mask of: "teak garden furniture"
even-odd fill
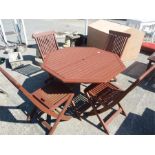
[[[37,109],[42,113],[44,114],[44,113],[48,115],[49,116],[51,116],[56,119],[56,120],[53,126],[49,126],[51,125],[45,120],[41,119],[40,115],[37,115],[40,117],[37,117],[38,119],[42,124],[44,126],[49,130],[49,133],[47,134],[53,134],[58,124],[61,120],[68,120],[72,117],[70,116],[65,114],[66,111],[69,105],[73,104],[72,101],[72,99],[74,95],[74,93],[67,88],[63,83],[58,82],[54,82],[47,85],[37,90],[33,93],[32,94],[30,93],[10,75],[2,68],[0,66],[0,70],[10,82],[18,89],[33,103],[35,107],[32,111],[32,112],[28,117],[28,119],[32,119]]]
[[[44,62],[44,58],[45,59],[47,54],[54,51],[58,50],[58,45],[55,37],[55,33],[51,31],[47,32],[44,32],[34,33],[32,36],[35,40],[37,44],[40,54]]]
[[[125,90],[123,90],[121,89],[109,82],[105,83],[96,84],[92,84],[85,89],[85,93],[87,96],[89,100],[90,105],[92,106],[92,110],[88,112],[84,113],[90,116],[92,115],[96,115],[100,122],[100,123],[105,130],[108,135],[109,133],[108,126],[111,122],[117,115],[121,113],[126,116],[126,114],[122,107],[120,103],[121,100],[141,82],[142,82],[143,79],[153,71],[155,70],[155,64],[146,71],[130,86]],[[110,109],[115,108],[113,107],[117,105],[118,107],[118,109],[105,121],[98,115]],[[132,104],[131,102],[130,104]]]
[[[109,39],[108,44],[106,48],[106,51],[108,51],[112,52],[116,54],[120,57],[121,57],[123,51],[129,38],[131,35],[127,33],[120,32],[111,30],[109,30]]]
[[[42,64],[41,68],[61,81],[65,83],[96,83],[107,82],[124,70],[125,70],[125,66],[124,65],[120,59],[116,54],[103,50],[96,48],[80,47],[77,47],[73,48],[66,48],[58,50],[58,52],[53,52],[49,53],[47,58],[45,59],[43,64]]]

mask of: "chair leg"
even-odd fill
[[[79,113],[75,105],[75,103],[72,99],[72,106],[74,109],[74,111],[78,119],[81,121],[81,118]]]
[[[37,110],[37,109],[38,108],[34,107],[31,112],[31,113],[27,115],[27,121],[31,121],[35,114]]]
[[[123,115],[126,116],[127,116],[127,115],[120,103],[118,103],[119,108],[121,108],[122,112]]]
[[[59,115],[58,116],[55,123],[54,124],[49,131],[48,135],[49,133],[49,135],[53,134],[57,126],[61,120],[61,119],[63,116],[69,105],[69,103],[70,105],[74,95],[71,95],[65,104],[64,108],[63,109]]]
[[[97,112],[97,110],[93,102],[91,100],[90,103],[94,111],[94,112],[99,120],[101,124],[105,130],[105,131],[109,136],[110,133],[105,122],[103,121]]]

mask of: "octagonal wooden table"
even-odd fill
[[[116,54],[102,50],[97,48],[81,47],[75,47],[73,48],[66,48],[58,50],[59,51],[49,53],[44,61],[42,68],[50,74],[65,83],[96,83],[107,82],[109,81],[125,69],[124,65],[120,59]]]

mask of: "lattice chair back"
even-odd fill
[[[49,31],[51,32],[46,32],[34,33],[32,36],[35,40],[38,46],[39,51],[43,60],[45,59],[48,53],[58,50],[58,46],[55,36],[54,32]]]
[[[128,39],[131,35],[126,33],[110,30],[109,30],[109,40],[106,50],[112,52],[116,54],[120,57],[121,57],[123,51],[126,45]]]

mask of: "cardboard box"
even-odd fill
[[[132,60],[136,59],[140,51],[141,47],[144,37],[144,32],[137,30],[137,29],[111,22],[104,20],[99,20],[93,23],[88,26],[88,33],[87,46],[92,47],[96,47],[101,49],[105,49],[108,43],[108,40],[109,30],[112,30],[127,33],[131,34],[131,36],[128,40],[125,48],[121,57],[121,60],[124,61]]]

